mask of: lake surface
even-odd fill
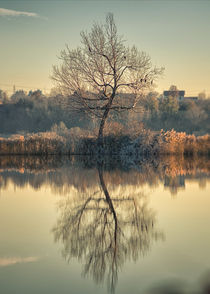
[[[103,163],[97,164],[93,161],[79,158],[0,157],[0,294],[22,294],[107,293],[209,293],[210,273],[210,160],[205,158],[189,159],[170,157],[160,160],[144,160],[136,164],[129,163],[118,164],[116,160],[110,160],[109,164]]]

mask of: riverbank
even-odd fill
[[[140,156],[149,156],[170,155],[170,154],[191,156],[200,155],[210,155],[210,135],[208,134],[202,136],[188,135],[182,132],[177,132],[173,130],[165,132],[153,132],[144,128],[137,136],[122,135],[112,135],[104,137],[103,141],[98,141],[96,137],[92,136],[78,136],[65,134],[63,135],[59,135],[54,132],[39,133],[22,135],[13,135],[9,137],[0,137],[0,155],[88,155],[100,157],[106,155],[110,156],[115,155],[122,157],[126,156],[138,158]]]

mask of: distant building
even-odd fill
[[[166,98],[170,96],[175,98],[179,101],[181,102],[182,101],[197,101],[198,99],[198,97],[185,97],[185,91],[183,90],[179,91],[179,90],[172,91],[168,90],[163,92],[164,97],[166,97]]]
[[[184,101],[197,101],[198,99],[198,97],[184,97]]]
[[[184,90],[178,91],[180,90],[174,91],[166,90],[168,91],[164,91],[163,93],[164,97],[168,97],[171,96],[175,98],[179,101],[183,101],[184,99],[185,92]]]

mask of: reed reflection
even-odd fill
[[[28,156],[29,157],[19,156],[0,156],[0,190],[6,190],[10,182],[19,188],[23,188],[29,185],[35,190],[39,190],[43,186],[49,187],[53,193],[60,194],[66,194],[70,193],[73,187],[82,191],[84,187],[94,188],[96,184],[95,179],[97,175],[97,171],[96,160],[87,157],[83,158],[79,157],[74,158],[50,156],[46,157]],[[133,166],[129,166],[125,161],[123,166],[121,162],[112,160],[112,157],[106,164],[106,172],[104,175],[106,181],[113,185],[117,182],[123,185],[127,185],[138,186],[147,184],[151,187],[155,187],[164,184],[165,189],[169,189],[172,196],[177,194],[180,189],[185,189],[185,180],[198,182],[200,188],[205,189],[206,184],[210,177],[210,159],[205,157],[189,158],[170,156],[169,157],[153,159],[144,159]]]
[[[69,197],[59,203],[60,216],[53,230],[55,241],[61,241],[63,245],[62,255],[68,262],[74,257],[84,264],[82,275],[92,277],[96,283],[102,283],[105,279],[107,282],[108,290],[112,293],[114,293],[118,277],[119,271],[127,260],[131,260],[136,261],[141,255],[145,255],[150,249],[153,242],[163,238],[163,233],[157,229],[155,214],[148,206],[147,201],[147,197],[142,193],[130,193],[120,194],[112,196],[108,189],[104,179],[103,167],[98,167],[98,185],[97,189],[81,193],[74,200]]]

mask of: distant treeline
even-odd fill
[[[86,113],[73,109],[70,105],[71,97],[65,97],[60,94],[52,92],[49,96],[43,95],[41,91],[30,91],[28,94],[23,91],[18,91],[9,98],[4,92],[0,90],[0,134],[9,134],[35,132],[44,132],[52,130],[53,127],[62,123],[68,129],[77,127],[92,131],[98,127],[98,121],[90,119]],[[166,131],[173,129],[178,132],[185,132],[188,134],[202,135],[210,133],[210,99],[199,99],[195,101],[184,101],[178,102],[176,98],[172,97],[163,97],[156,92],[151,92],[140,101],[134,112],[127,112],[111,113],[109,122],[115,122],[118,129],[127,126],[130,122],[134,122],[139,125],[143,123],[145,127],[158,132],[162,129]],[[129,94],[122,94],[128,102],[130,98]]]
[[[68,98],[64,97],[60,95],[49,97],[44,96],[41,91],[37,91],[31,92],[27,95],[24,91],[18,91],[9,98],[2,100],[0,98],[0,134],[11,134],[29,132],[42,132],[49,131],[54,124],[58,124],[63,121],[68,129],[76,126],[80,127],[91,126],[91,122],[87,116],[83,113],[75,111],[69,110],[68,103]],[[1,95],[1,89],[0,92]]]
[[[149,128],[153,130],[158,130],[162,129],[166,131],[173,129],[179,132],[185,132],[188,134],[202,135],[210,133],[210,99],[202,99],[194,101],[189,100],[179,102],[172,97],[159,99],[156,107],[152,106],[157,102],[153,96],[152,101],[152,105],[145,97],[145,104],[148,106],[144,114],[143,123]]]

